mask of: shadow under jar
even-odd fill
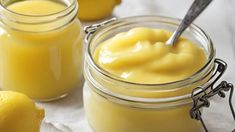
[[[82,76],[83,47],[82,32],[80,23],[76,16],[77,16],[78,6],[76,0],[63,0],[59,1],[47,0],[45,1],[41,0],[26,0],[22,1],[8,0],[1,0],[0,13],[1,17],[0,26],[0,88],[3,90],[11,90],[21,92],[38,101],[49,101],[63,97],[80,85]],[[37,14],[31,14],[24,10],[28,8],[42,8],[39,6],[50,6],[45,3],[46,2],[51,5],[49,10],[51,10],[58,7],[51,7],[55,4],[65,7],[60,11],[48,14],[44,11],[48,9],[36,11]],[[17,11],[7,9],[15,4],[20,4],[14,7]],[[38,2],[37,7],[30,6],[28,2],[35,5],[33,2]],[[26,13],[18,12],[18,11],[23,11]]]
[[[217,69],[221,67],[226,67],[226,63],[221,60],[215,59],[215,51],[212,43],[210,39],[201,29],[194,25],[192,25],[184,32],[183,36],[201,47],[205,50],[207,60],[205,65],[197,72],[193,75],[183,80],[168,83],[158,84],[141,84],[124,81],[101,68],[94,62],[93,54],[97,46],[106,40],[121,32],[127,31],[135,27],[145,27],[165,29],[170,31],[174,31],[180,22],[178,19],[156,16],[141,16],[137,17],[133,17],[116,20],[112,20],[99,24],[86,27],[86,41],[87,45],[85,53],[85,61],[84,74],[85,78],[84,91],[84,102],[86,114],[91,128],[96,132],[200,132],[204,131],[203,126],[199,120],[199,116],[195,113],[200,113],[200,106],[197,110],[197,105],[190,95],[200,95],[200,93],[210,94],[212,90],[213,85],[221,76],[226,68],[221,71]],[[214,96],[217,93],[212,92]],[[218,72],[220,75],[216,76]],[[196,118],[197,120],[191,119]]]

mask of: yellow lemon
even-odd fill
[[[111,15],[113,10],[115,6],[121,3],[121,0],[78,0],[79,6],[78,17],[82,20],[89,21],[102,19]]]
[[[34,102],[25,95],[20,93],[7,91],[0,91],[0,132],[39,132],[42,119],[44,118],[44,110],[37,107]]]

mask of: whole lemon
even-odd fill
[[[78,15],[79,19],[87,21],[97,20],[102,19],[111,15],[115,6],[121,3],[121,0],[78,0],[79,8]]]
[[[44,116],[44,110],[37,107],[34,102],[25,95],[20,93],[7,91],[0,91],[0,132],[39,132],[40,128],[41,122]]]

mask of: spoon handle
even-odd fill
[[[213,0],[195,0],[193,4],[191,6],[184,18],[177,29],[166,43],[169,44],[174,44],[184,31],[201,13],[212,1]]]

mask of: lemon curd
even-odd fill
[[[192,26],[173,46],[167,45],[165,43],[173,33],[168,30],[174,30],[178,21],[172,18],[145,17],[136,17],[117,20],[111,24],[100,29],[88,41],[88,47],[86,52],[85,61],[84,74],[86,81],[84,87],[84,102],[86,114],[90,125],[93,130],[97,132],[190,132],[202,132],[203,128],[200,122],[191,118],[189,112],[192,107],[191,93],[193,89],[207,82],[213,71],[213,64],[205,66],[208,61],[208,55],[213,55],[213,49],[205,36],[203,32]]]
[[[159,29],[141,28],[135,28],[130,31],[118,34],[112,38],[106,41],[99,45],[96,50],[94,54],[94,58],[96,63],[101,67],[107,71],[129,82],[142,83],[147,84],[151,84],[164,83],[176,81],[184,79],[192,75],[197,71],[204,65],[206,61],[206,57],[203,49],[194,44],[188,40],[183,38],[179,39],[177,43],[174,44],[174,46],[166,45],[165,43],[171,35],[171,32],[164,30]]]
[[[80,22],[76,19],[77,9],[77,3],[71,0],[66,3],[47,0],[27,0],[23,1],[8,1],[3,4],[2,14],[4,17],[1,24],[0,31],[0,88],[4,90],[12,90],[24,93],[34,99],[43,101],[58,98],[66,94],[77,86],[79,86],[82,74],[82,38]]]
[[[8,6],[7,5],[7,9],[20,14],[29,15],[46,15],[56,13],[62,11],[66,8],[66,6],[62,4],[47,0],[25,0],[27,1],[23,1],[12,4]]]

